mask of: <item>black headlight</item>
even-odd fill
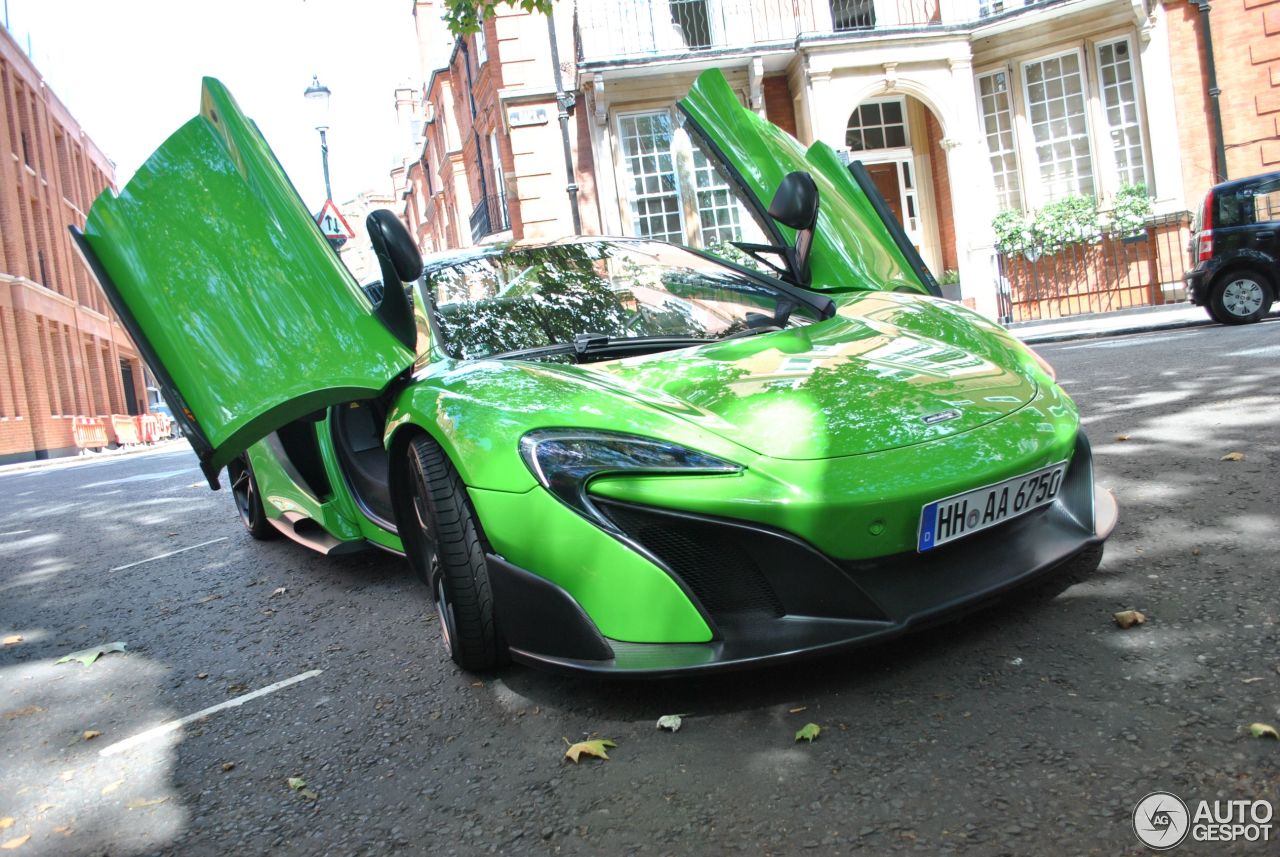
[[[520,443],[521,456],[540,484],[571,508],[607,529],[618,529],[590,503],[586,485],[597,476],[623,473],[635,475],[722,475],[740,473],[744,467],[714,456],[661,440],[598,430],[547,429],[530,432],[522,437]]]

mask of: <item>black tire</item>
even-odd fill
[[[508,662],[508,651],[497,626],[486,560],[487,544],[463,482],[439,444],[423,434],[412,439],[404,450],[407,476],[397,524],[407,556],[415,571],[430,588],[440,621],[442,641],[454,662],[469,672],[494,669]]]
[[[1269,285],[1262,277],[1249,271],[1236,271],[1222,275],[1214,283],[1207,306],[1210,316],[1221,323],[1231,325],[1245,324],[1256,322],[1268,312],[1273,299]]]
[[[276,537],[279,533],[268,520],[264,509],[256,480],[246,455],[241,455],[227,465],[227,473],[232,495],[241,521],[250,535],[255,539],[264,540]]]

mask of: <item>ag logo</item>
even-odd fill
[[[1158,791],[1146,795],[1133,810],[1132,823],[1135,834],[1142,843],[1154,850],[1166,850],[1176,847],[1186,838],[1190,825],[1190,817],[1185,803],[1174,794]]]

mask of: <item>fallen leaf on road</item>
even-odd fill
[[[277,588],[273,591],[269,597],[273,597],[285,594],[287,590],[287,588],[283,586]]]
[[[820,735],[821,727],[814,723],[808,723],[795,733],[795,742],[805,740],[811,743],[814,740]]]
[[[1242,679],[1242,683],[1247,684],[1256,683],[1254,682],[1262,681],[1264,677],[1250,677]]]
[[[1130,439],[1130,435],[1126,434],[1116,434],[1116,440],[1120,442],[1125,442]]]
[[[69,825],[52,828],[54,832],[63,834],[65,836],[69,836],[73,830]]]
[[[234,769],[236,766],[234,762],[227,762],[222,764],[221,769],[224,772],[228,772]]]
[[[1125,610],[1113,614],[1113,619],[1120,628],[1126,629],[1146,622],[1146,616],[1138,610]]]
[[[287,779],[287,784],[291,789],[296,790],[303,789],[306,785],[306,781],[300,777],[291,777]]]
[[[127,802],[126,807],[131,810],[145,808],[161,804],[167,801],[168,797],[153,799],[133,799]]]
[[[114,652],[124,652],[127,646],[125,642],[117,641],[100,646],[88,648],[62,657],[54,663],[61,664],[73,661],[79,661],[86,667],[91,665],[102,655]]]
[[[231,684],[226,689],[226,693],[231,694],[238,694],[242,693],[246,690],[246,686],[242,684]]]
[[[1192,554],[1197,556],[1200,555],[1200,549],[1198,548],[1193,548],[1191,552]]]
[[[608,760],[606,748],[613,748],[618,745],[609,739],[596,739],[571,744],[565,752],[565,757],[571,759],[575,764],[579,762],[580,756],[584,754]]]
[[[1221,457],[1220,461],[1229,461],[1236,462],[1245,460],[1245,454],[1238,452],[1231,452]]]
[[[202,680],[208,678],[208,672],[201,672],[196,674],[196,678]]]
[[[802,712],[807,710],[807,706],[801,706],[799,707],[792,708],[787,712],[793,714]]]
[[[0,640],[3,645],[13,645],[23,641],[24,637],[20,635],[9,635]]]
[[[657,719],[656,728],[668,730],[672,732],[678,731],[682,725],[682,718],[688,715],[678,714],[665,715]]]
[[[1277,732],[1276,728],[1268,724],[1256,722],[1249,725],[1250,734],[1256,738],[1270,738],[1280,740],[1280,733]]]
[[[98,730],[86,730],[82,732],[82,736],[83,740],[87,741],[99,736],[103,733]]]
[[[100,793],[104,796],[109,794],[117,790],[124,783],[123,779],[112,782],[103,788]]]
[[[13,826],[14,822],[14,818],[10,817],[4,817],[0,819],[0,829],[6,829]]]
[[[221,599],[223,596],[218,594],[214,594],[205,597],[201,599],[196,603],[200,604],[207,603],[212,601]]]
[[[32,705],[8,711],[2,715],[5,720],[12,720],[41,712],[45,710],[41,707]]]
[[[30,838],[30,834],[25,835],[9,840],[0,845],[0,849],[7,850],[15,849],[25,844]]]
[[[316,791],[309,789],[302,789],[299,793],[302,798],[310,801],[314,801],[318,798],[318,794]]]
[[[51,803],[45,803],[39,805],[35,807],[34,812],[38,814],[44,813],[50,809],[54,808],[55,805]]]

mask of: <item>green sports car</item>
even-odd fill
[[[424,263],[403,225],[388,212],[375,212],[366,224],[383,273],[380,285],[359,287],[334,254],[254,125],[217,80],[205,80],[201,113],[169,138],[121,192],[97,199],[76,242],[153,371],[215,490],[224,469],[242,519],[253,537],[283,534],[327,555],[375,546],[403,554],[432,591],[448,652],[463,668],[483,670],[509,660],[582,672],[643,676],[744,666],[845,649],[948,616],[1098,547],[1115,525],[1116,501],[1095,486],[1090,450],[1075,409],[1043,361],[996,324],[944,299],[856,175],[823,143],[807,148],[739,104],[720,72],[705,72],[682,103],[686,129],[752,210],[767,241],[740,245],[746,266],[655,240],[578,238],[547,244],[478,247]]]

